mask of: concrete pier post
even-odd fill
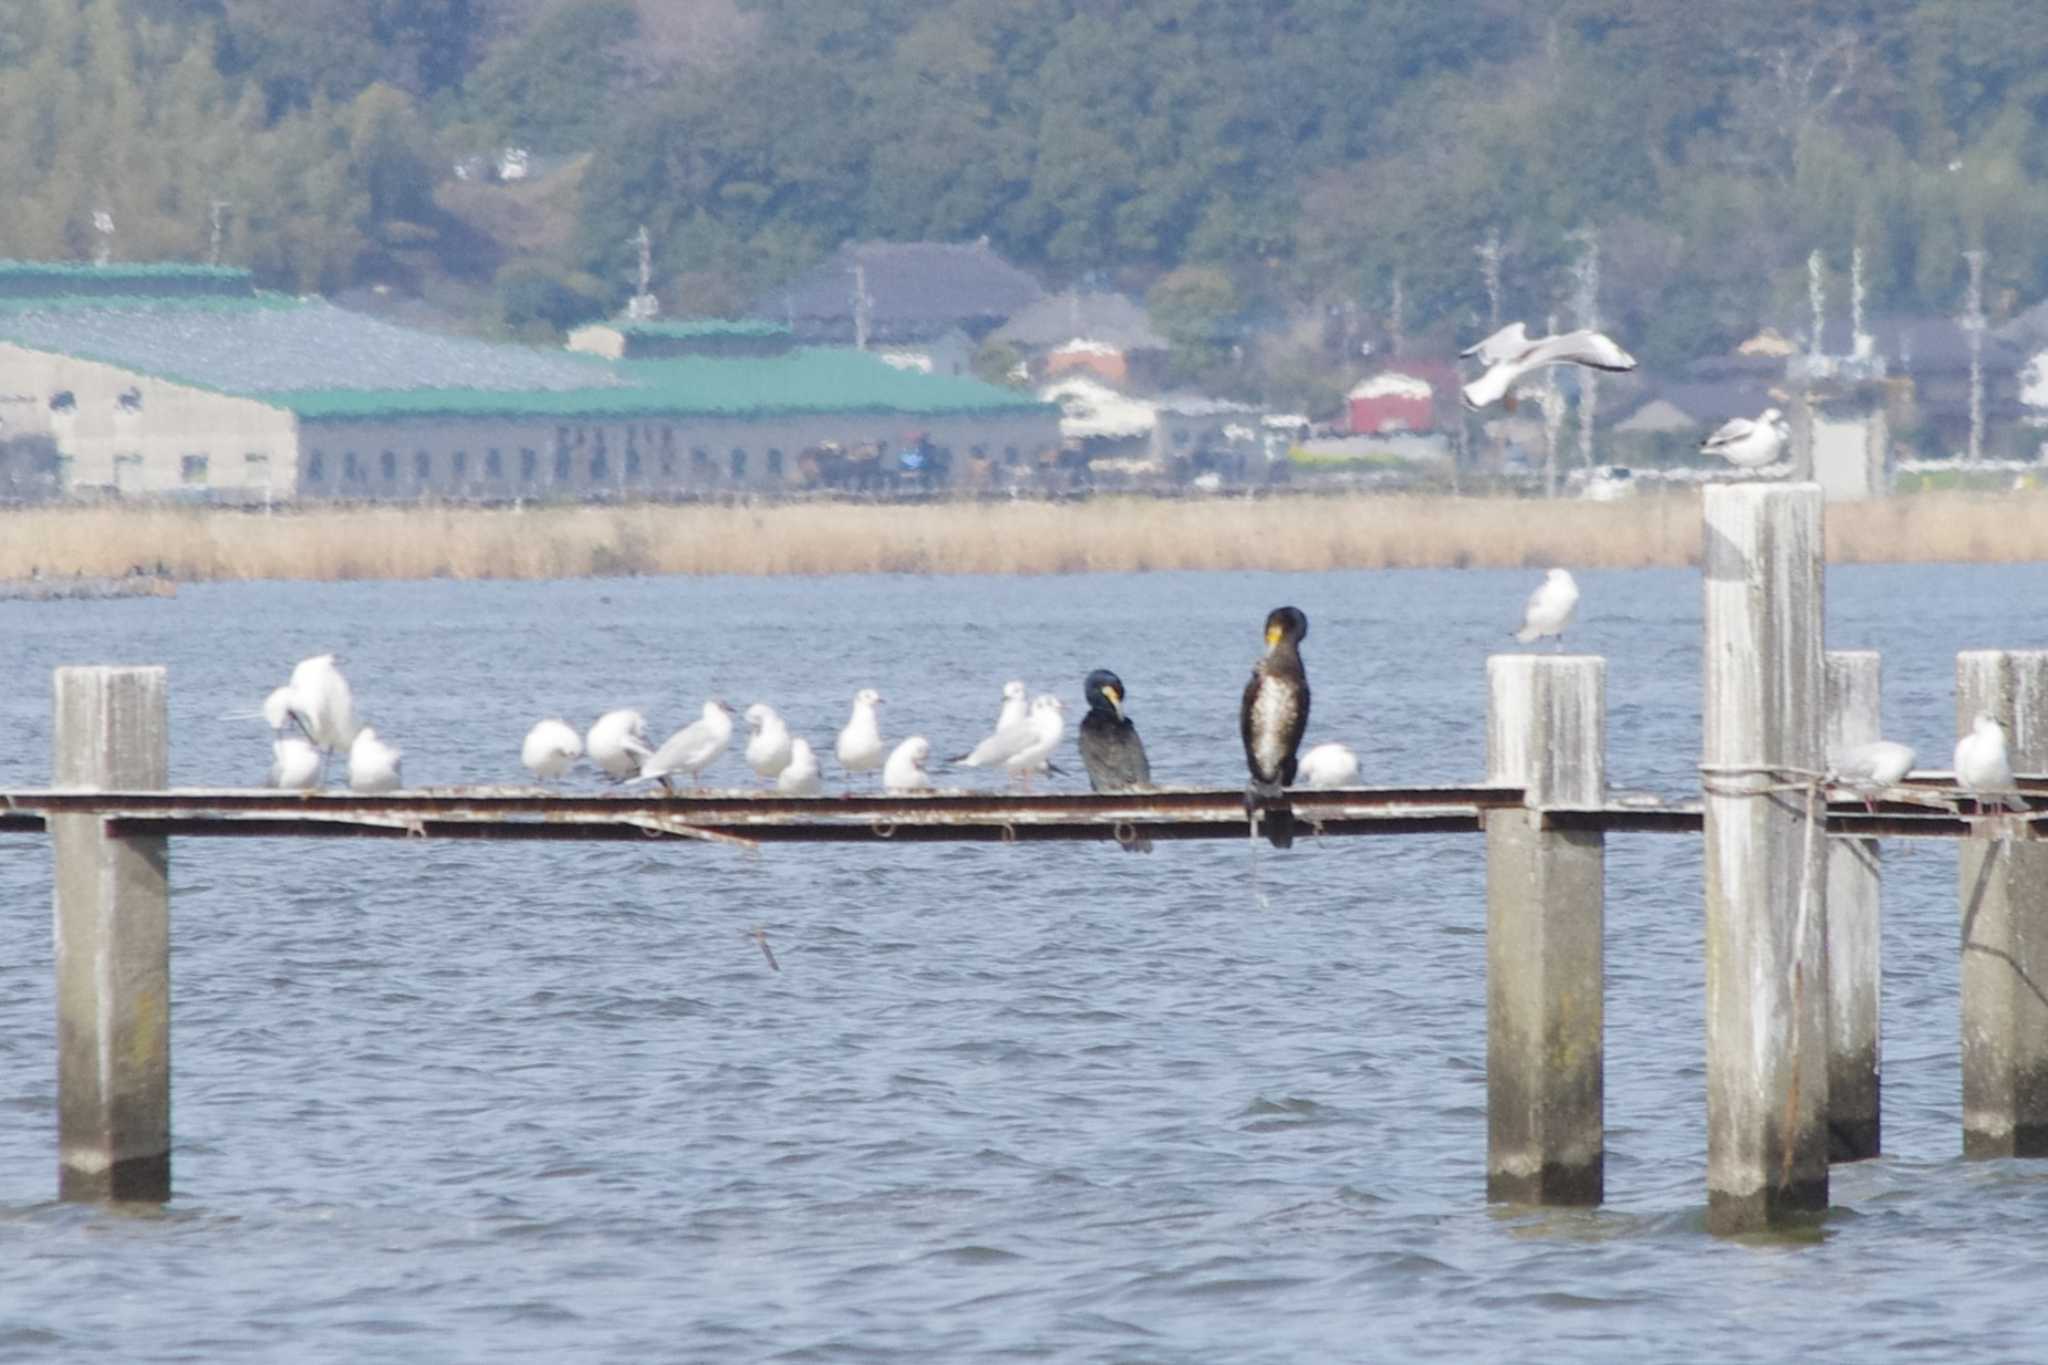
[[[1824,809],[1803,785],[1821,771],[1824,717],[1822,493],[1816,485],[1731,484],[1704,489],[1704,791],[1708,1112],[1708,1228],[1718,1234],[1765,1230],[1820,1216],[1828,1203],[1828,1091]]]
[[[56,815],[48,820],[54,851],[60,1196],[65,1199],[163,1201],[170,1196],[169,921],[166,838],[111,838],[97,815]],[[55,670],[54,785],[71,789],[160,789],[168,784],[167,672],[161,667],[66,667]]]
[[[2048,845],[2031,842],[2010,820],[1994,814],[1979,821],[1971,837],[1961,842],[1959,865],[1963,1154],[1968,1158],[2048,1156],[2048,978]],[[2017,773],[2048,771],[2048,651],[1966,651],[1957,658],[1957,726],[1965,734],[1978,712],[1991,715],[2006,724],[2011,763]]]
[[[1604,659],[1590,656],[1500,655],[1488,659],[1488,782],[1525,787],[1525,809],[1487,812],[1488,1199],[1548,1205],[1597,1205],[1604,1197],[1604,835],[1546,829],[1544,808],[1598,806],[1604,802]]]
[[[1831,1163],[1869,1159],[1881,1153],[1880,926],[1881,896],[1881,842],[1875,839],[1834,839],[1827,841],[1826,947],[1828,982],[1828,1144]],[[1877,651],[1829,651],[1826,655],[1826,751],[1829,756],[1881,738],[1881,660]]]

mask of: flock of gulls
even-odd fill
[[[1281,793],[1291,785],[1336,789],[1357,784],[1360,768],[1356,753],[1341,743],[1322,743],[1298,755],[1310,710],[1310,689],[1299,649],[1309,626],[1303,611],[1283,605],[1266,617],[1263,654],[1256,660],[1240,706],[1240,732],[1249,774],[1246,803],[1254,829],[1279,848],[1291,845],[1294,822]],[[260,708],[274,735],[270,786],[305,791],[324,785],[331,760],[345,758],[348,787],[364,794],[400,788],[402,752],[356,720],[353,695],[333,653],[303,659]],[[698,718],[654,746],[641,711],[609,710],[583,732],[558,717],[538,721],[522,743],[521,762],[539,781],[558,782],[585,758],[613,783],[699,784],[700,776],[729,748],[736,724],[730,706],[716,698],[705,702]],[[1512,386],[1537,369],[1564,364],[1617,372],[1635,368],[1636,361],[1609,337],[1589,329],[1532,339],[1518,321],[1461,353],[1486,367],[1462,392],[1472,409],[1512,400]],[[989,735],[949,761],[960,767],[1003,771],[1022,790],[1048,771],[1065,733],[1065,704],[1052,693],[1030,698],[1022,680],[1003,686],[1000,709]],[[1077,748],[1094,792],[1132,791],[1151,787],[1150,760],[1125,706],[1126,688],[1115,672],[1097,668],[1082,684],[1088,710],[1078,727]],[[878,771],[884,793],[930,792],[933,745],[920,734],[891,745],[883,739],[877,691],[861,688],[830,752],[850,784]],[[766,702],[747,706],[743,759],[764,785],[785,796],[813,797],[824,791],[819,754]],[[1954,771],[1964,789],[2023,811],[2000,723],[1982,714],[1955,749]],[[1827,778],[1873,801],[1911,772],[1917,754],[1907,745],[1881,740],[1836,755]],[[1708,437],[1702,448],[1746,469],[1773,463],[1786,445],[1787,429],[1777,408],[1730,422]],[[1515,638],[1525,644],[1553,638],[1559,650],[1581,596],[1570,571],[1554,567],[1529,597]],[[1141,852],[1150,846],[1140,838],[1123,846]]]

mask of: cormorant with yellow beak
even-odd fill
[[[1266,653],[1255,664],[1243,697],[1239,724],[1251,779],[1246,798],[1248,816],[1263,824],[1271,844],[1282,849],[1292,846],[1293,813],[1284,800],[1273,804],[1296,774],[1296,753],[1310,713],[1310,690],[1298,648],[1308,629],[1305,613],[1289,605],[1269,612],[1265,627]]]
[[[1077,744],[1094,792],[1133,791],[1151,786],[1148,756],[1134,723],[1123,713],[1125,690],[1119,677],[1107,669],[1098,669],[1090,673],[1083,684],[1089,711],[1080,723]],[[1150,852],[1151,840],[1135,836],[1121,845],[1128,851]]]

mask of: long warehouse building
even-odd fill
[[[322,300],[261,292],[241,269],[172,264],[99,266],[0,262],[0,445],[45,436],[55,449],[57,485],[65,495],[170,495],[224,501],[478,499],[704,496],[931,477],[964,458],[990,466],[1034,461],[1060,441],[1056,407],[979,379],[906,371],[856,349],[796,346],[787,327],[761,322],[624,322],[583,329],[560,351],[433,334],[350,312]]]

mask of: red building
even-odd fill
[[[1437,424],[1435,406],[1437,392],[1448,392],[1456,383],[1455,373],[1446,366],[1411,364],[1384,370],[1360,382],[1347,395],[1348,431],[1355,435],[1373,435],[1434,430]]]

